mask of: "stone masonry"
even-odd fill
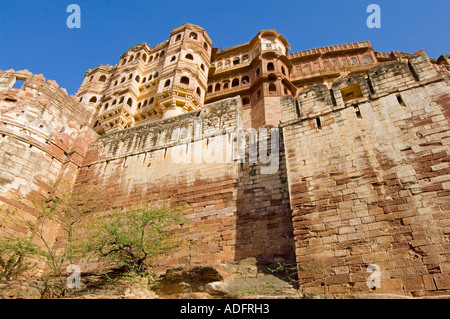
[[[88,219],[105,218],[111,210],[121,210],[161,202],[184,206],[187,220],[179,232],[184,244],[160,260],[159,267],[222,265],[253,257],[259,262],[297,262],[300,287],[304,293],[372,293],[366,283],[369,265],[375,265],[381,270],[381,285],[374,293],[393,293],[417,296],[450,294],[450,132],[449,60],[447,54],[432,60],[422,50],[412,54],[395,51],[389,53],[375,52],[368,41],[290,53],[288,40],[274,30],[261,30],[250,42],[222,50],[215,48],[203,27],[186,24],[171,30],[170,39],[155,46],[140,43],[126,51],[115,66],[102,65],[88,71],[76,96],[70,96],[54,82],[27,71],[0,71],[0,209],[15,209],[28,218],[35,216],[29,200],[49,196],[50,189],[68,187],[74,193],[95,199],[96,210],[87,215]],[[0,221],[0,232],[24,236],[25,230],[6,221]],[[64,242],[56,224],[47,229],[47,237],[58,245]]]

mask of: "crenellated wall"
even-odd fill
[[[93,195],[99,209],[88,218],[99,218],[112,209],[120,210],[156,202],[176,203],[185,207],[184,214],[189,220],[180,230],[181,236],[191,244],[180,248],[166,257],[163,266],[168,267],[178,265],[217,265],[231,262],[252,256],[261,261],[294,261],[292,228],[284,160],[284,153],[277,150],[273,152],[274,169],[265,161],[249,161],[248,146],[239,151],[238,133],[243,129],[242,100],[238,97],[210,104],[199,110],[171,118],[113,133],[103,135],[90,145],[77,179],[75,191]],[[261,135],[270,142],[260,144],[261,151],[266,156],[268,146],[281,136],[266,136],[263,129]]]
[[[0,206],[2,210],[11,209],[18,209],[24,213],[32,216],[36,213],[30,208],[31,204],[28,200],[46,197],[53,186],[59,189],[70,189],[73,184],[89,143],[98,135],[87,126],[93,111],[77,101],[75,97],[67,95],[65,90],[59,88],[55,81],[46,80],[42,75],[34,75],[27,71],[19,71],[9,70],[0,72]],[[1,221],[0,232],[24,232],[22,228],[10,224],[6,221]],[[48,230],[52,237],[56,235],[56,230]],[[14,87],[17,81],[22,81],[22,85]]]
[[[366,283],[368,266],[374,264],[381,268],[381,286],[375,293],[397,293],[417,296],[439,294],[447,294],[450,290],[450,206],[450,138],[449,127],[450,96],[448,85],[432,66],[427,56],[421,51],[411,56],[409,63],[391,62],[379,65],[368,71],[368,77],[353,75],[334,82],[330,91],[324,84],[300,92],[298,99],[287,97],[282,99],[281,104],[289,193],[292,211],[297,263],[302,267],[299,275],[303,291],[317,293],[371,292]]]

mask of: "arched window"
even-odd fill
[[[205,68],[204,64],[201,64],[200,66],[201,70],[205,71]]]
[[[208,46],[206,42],[205,41],[203,46],[206,51],[208,51]]]
[[[191,39],[197,40],[198,37],[196,33],[195,32],[191,32],[189,36],[190,40]]]
[[[138,74],[135,78],[135,81],[139,83],[140,81],[140,77]]]
[[[164,87],[169,87],[171,82],[169,78],[167,81],[166,79],[166,83],[165,81]]]
[[[96,103],[97,101],[97,97],[93,96],[94,97],[90,97],[92,98],[88,101],[92,103]]]
[[[267,70],[269,71],[273,71],[274,69],[274,64],[271,62],[270,61],[267,65]]]
[[[213,89],[211,84],[210,86],[209,84],[207,91],[209,93],[211,93]]]
[[[99,81],[104,82],[106,81],[106,75],[102,75],[101,77],[100,75]]]
[[[122,64],[122,66],[126,63],[126,59],[122,60],[121,66]]]
[[[217,83],[215,86],[215,91],[217,91],[215,92],[220,91],[220,83]]]
[[[140,55],[140,53],[137,53],[136,58],[136,60],[139,59]]]
[[[240,64],[240,59],[241,58],[237,57],[233,59],[233,65],[237,65]]]
[[[286,75],[284,67],[282,65],[281,70],[283,75]]]
[[[130,98],[128,98],[127,103],[127,105],[132,106],[133,102],[134,101]]]
[[[132,62],[134,57],[132,56],[131,56],[128,62],[128,63]]]
[[[147,106],[148,102],[148,100],[145,100],[143,104],[143,107]]]
[[[232,83],[232,87],[240,86],[239,85],[239,80],[240,79],[237,78],[233,79]]]
[[[158,59],[159,58],[159,54],[158,53],[155,55],[155,59]]]
[[[181,34],[178,34],[176,37],[175,41],[180,41],[181,39]]]
[[[191,60],[193,60],[194,59],[192,53],[191,55],[190,53],[186,55],[185,58]]]
[[[149,75],[148,81],[149,79],[149,81],[152,80],[153,76],[154,75]]]
[[[257,68],[256,72],[256,76],[259,77],[260,75],[260,68]]]
[[[118,82],[117,80],[114,82],[114,86],[117,86]]]
[[[149,58],[149,62],[152,62],[153,60],[153,56],[150,56]]]
[[[165,52],[164,50],[160,52],[160,57],[164,56]]]
[[[143,54],[142,58],[145,63],[147,59],[147,55],[145,54]]]
[[[199,87],[197,87],[196,90],[197,95],[200,96],[201,96],[201,91]]]
[[[230,60],[226,60],[225,63],[225,67],[231,66],[230,65]]]
[[[276,85],[274,83],[270,83],[269,86],[269,91],[272,92],[277,91]]]
[[[117,102],[117,100],[113,100],[112,104],[110,105],[115,105]]]
[[[131,79],[133,75],[134,74],[129,74],[128,80],[129,79]]]
[[[157,78],[159,74],[157,71],[154,75],[154,78]]]
[[[248,84],[249,82],[249,77],[248,76],[244,76],[242,79],[242,84]]]
[[[220,61],[217,65],[217,69],[218,69],[222,68],[222,64]]]
[[[149,102],[149,105],[152,105],[154,101],[154,98],[152,97]]]
[[[242,97],[242,101],[243,105],[248,105],[250,103],[250,99],[248,97],[244,97],[243,99]]]
[[[257,98],[258,100],[261,96],[261,90],[258,90],[257,93]]]
[[[141,104],[143,103],[139,102],[141,103],[138,103],[137,109],[140,109],[141,108]]]
[[[180,80],[180,83],[184,84],[189,85],[190,80],[189,79],[188,77],[184,76],[182,76]]]
[[[125,82],[126,78],[124,76],[121,80],[121,83]]]
[[[228,89],[229,85],[229,84],[227,81],[225,84],[224,82],[223,89]]]
[[[104,106],[104,110],[107,110],[109,106],[109,103],[106,103]]]
[[[248,55],[244,55],[242,58],[242,62],[244,63],[248,61],[249,57]]]
[[[92,81],[94,76],[91,76],[89,80],[90,83]]]
[[[119,104],[123,103],[124,99],[124,97],[122,96],[119,101]]]
[[[176,60],[176,56],[172,56],[171,60],[169,61],[172,62]]]
[[[142,83],[145,83],[146,81],[146,77],[144,77],[142,81]]]

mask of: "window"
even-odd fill
[[[204,64],[201,64],[200,66],[201,70],[205,71],[205,68]]]
[[[260,70],[258,67],[256,71],[256,76],[259,77],[260,75]]]
[[[226,60],[225,63],[225,67],[231,66],[230,65],[230,60]]]
[[[358,62],[357,58],[352,58],[352,62],[353,64],[357,64]]]
[[[229,85],[229,84],[227,81],[225,84],[224,82],[223,89],[228,89]]]
[[[176,60],[176,56],[172,56],[171,60],[169,61],[172,62]]]
[[[139,102],[141,103],[138,103],[137,109],[140,109],[141,108],[141,104],[143,103]]]
[[[208,51],[208,46],[206,42],[205,42],[203,46],[206,51]]]
[[[233,59],[233,65],[236,65],[240,64],[240,59],[237,57]]]
[[[154,98],[152,97],[149,102],[149,105],[152,105],[154,101]]]
[[[248,76],[244,76],[242,79],[242,84],[248,84],[249,82],[249,77]]]
[[[242,100],[243,105],[247,105],[250,104],[250,99],[248,97],[244,97]]]
[[[89,80],[90,83],[93,79],[93,76],[91,76]]]
[[[219,69],[222,68],[222,64],[220,61],[217,65],[218,70]]]
[[[109,103],[106,103],[104,106],[104,110],[106,111],[108,109],[109,105]]]
[[[274,92],[277,91],[276,85],[274,83],[270,83],[269,86],[269,90],[270,92]]]
[[[272,44],[270,43],[266,43],[266,49],[272,49]]]
[[[209,84],[207,92],[210,93],[211,93],[213,89],[211,84],[210,86]]]
[[[127,103],[127,105],[132,106],[133,100],[130,98],[128,98]]]
[[[373,61],[372,57],[368,56],[367,56],[363,58],[363,60],[365,63],[369,63],[373,62]]]
[[[347,65],[348,61],[347,63],[347,60],[342,60],[342,64],[345,65]]]
[[[332,62],[333,66],[338,66],[339,64],[339,62],[338,61],[334,61]]]
[[[148,102],[148,100],[145,100],[143,104],[143,107],[147,106]]]
[[[199,87],[197,87],[196,92],[198,96],[201,96],[201,91]]]
[[[220,83],[217,83],[215,86],[215,91],[220,91]]]
[[[321,121],[319,117],[317,118],[316,119],[316,124],[318,129],[321,130],[322,128]]]
[[[180,41],[181,39],[181,34],[178,34],[176,37],[175,41]]]
[[[184,76],[182,76],[180,80],[180,83],[184,84],[189,85],[190,81],[188,77]]]
[[[193,60],[194,59],[192,53],[191,55],[190,53],[186,55],[185,58],[191,60]]]
[[[284,67],[282,65],[281,70],[283,75],[286,75]]]
[[[136,60],[139,59],[140,55],[140,53],[137,53],[136,58]]]
[[[142,83],[145,83],[146,81],[146,77],[144,77],[142,81]]]
[[[106,80],[106,75],[102,75],[101,77],[100,75],[99,81],[101,82],[105,82]]]
[[[110,105],[115,105],[117,102],[117,100],[113,100],[112,104]]]
[[[134,74],[129,74],[128,80],[129,79],[131,79],[133,75]]]
[[[131,56],[128,62],[130,62],[128,63],[132,62],[134,57],[132,56]]]
[[[123,103],[124,99],[124,97],[121,97],[119,101],[119,104]]]
[[[267,65],[267,70],[269,71],[273,71],[274,69],[274,64],[271,62],[270,61]]]
[[[14,82],[13,88],[17,89],[21,89],[25,81],[24,80],[16,79],[15,84]]]
[[[257,99],[260,99],[261,97],[261,90],[258,90],[257,93]]]
[[[93,96],[89,101],[89,102],[94,103],[98,102],[97,101],[97,97]]]
[[[142,58],[145,63],[147,59],[147,55],[145,54],[143,54]]]
[[[191,32],[189,36],[190,40],[191,39],[197,40],[198,37],[196,33],[195,32]]]
[[[237,78],[233,79],[232,83],[232,87],[240,86],[239,85],[239,80],[240,79]]]
[[[139,83],[140,81],[140,77],[138,74],[135,78],[135,81]]]
[[[398,103],[402,106],[406,106],[406,105],[401,95],[399,94],[397,95],[396,96]]]
[[[165,52],[164,50],[162,51],[161,51],[159,55],[160,57],[164,56]]]
[[[117,80],[114,82],[114,86],[117,86],[118,82]]]
[[[296,68],[296,71],[297,73],[302,72],[302,71],[301,67],[297,67],[299,68]]]
[[[150,56],[149,61],[150,62],[154,61],[153,60],[153,56]]]
[[[249,56],[248,55],[244,55],[242,58],[242,62],[244,63],[248,61],[249,60]]]
[[[157,71],[154,75],[155,80],[158,76],[159,74]]]
[[[166,83],[165,81],[164,87],[169,87],[171,82],[169,78],[167,81],[166,79]]]

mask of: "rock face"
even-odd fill
[[[43,282],[23,281],[18,281],[4,282],[0,281],[0,299],[41,299],[44,291],[44,286]]]

